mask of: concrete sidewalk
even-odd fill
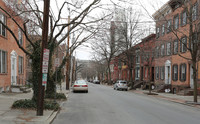
[[[159,93],[151,92],[156,94],[158,95],[149,95],[150,97],[159,98],[157,99],[167,100],[172,102],[176,102],[177,103],[191,106],[196,107],[200,109],[200,96],[198,96],[198,103],[194,103],[193,100],[193,96],[183,96],[170,93]],[[150,91],[146,90],[137,89],[135,90],[131,90],[129,91],[134,93],[148,95],[146,94]]]
[[[21,99],[31,99],[33,94],[33,92],[29,92],[31,93],[1,93],[0,96],[0,124],[47,124],[51,123],[51,122],[56,116],[58,112],[59,111],[48,110],[44,110],[43,116],[36,116],[36,110],[18,109],[12,109],[11,107],[14,102],[15,101]],[[57,88],[58,92],[62,92],[63,93],[67,96],[68,96],[69,91],[64,90],[64,87],[62,91],[59,90],[59,88]],[[62,103],[64,102],[59,102],[61,105],[62,107]]]

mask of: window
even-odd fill
[[[173,81],[177,81],[178,79],[178,65],[174,64],[176,65],[173,65],[173,72],[171,73],[173,73],[172,77]]]
[[[135,79],[138,80],[139,80],[140,76],[140,68],[138,67],[136,67],[135,72]]]
[[[159,47],[157,46],[155,50],[155,55],[157,59],[159,56]]]
[[[176,54],[178,53],[178,40],[174,40],[174,44],[173,53]]]
[[[166,52],[167,55],[171,55],[171,43],[170,42],[166,44],[168,45],[165,47],[167,47]]]
[[[162,37],[165,33],[165,24],[163,24],[162,27]]]
[[[181,15],[181,25],[183,26],[187,24],[187,14],[185,10]]]
[[[18,59],[18,65],[19,63],[18,70],[19,74],[22,74],[23,72],[23,57],[19,56]]]
[[[159,38],[160,30],[160,28],[158,26],[156,29],[156,38]]]
[[[171,32],[171,28],[173,28],[171,26],[172,22],[173,21],[169,20],[167,22],[167,33]]]
[[[156,75],[156,79],[158,80],[159,78],[159,67],[156,67],[156,71],[155,69],[156,73],[155,71]]]
[[[162,66],[161,68],[160,66],[160,71],[161,75],[160,73],[160,79],[163,80],[164,80],[164,74],[165,74],[164,70],[164,66]]]
[[[186,52],[187,48],[187,38],[185,37],[184,36],[181,40],[180,45],[181,49],[180,47],[180,52]]]
[[[174,18],[174,28],[175,30],[178,29],[179,25],[179,15],[176,15]]]
[[[5,51],[0,50],[0,73],[7,73],[7,52]]]
[[[18,30],[18,36],[19,44],[22,45],[23,45],[23,39],[22,32],[19,28]]]
[[[5,28],[1,23],[0,25],[0,35],[4,36],[5,38],[6,34],[6,30]],[[0,19],[3,23],[4,24],[6,25],[6,19],[5,14],[4,16],[1,12],[0,15]]]
[[[192,19],[194,22],[197,18],[197,17],[198,13],[197,15],[198,9],[197,11],[198,8],[197,3],[193,5],[192,10]]]
[[[160,55],[163,56],[164,56],[165,52],[165,45],[163,43],[161,46],[161,51]]]
[[[186,64],[181,64],[180,67],[180,81],[186,81]]]
[[[139,50],[140,49],[136,50],[136,64],[139,64],[140,62]]]

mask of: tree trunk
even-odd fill
[[[109,73],[108,78],[108,84],[111,85],[111,71],[109,65],[108,67],[108,75]]]
[[[129,69],[130,73],[130,79],[131,85],[131,89],[133,89],[134,84],[133,80],[132,69],[132,68]]]
[[[32,66],[31,64],[32,72],[32,77],[31,82],[33,86],[33,95],[32,99],[33,101],[37,102],[38,94],[38,88],[39,90],[38,85],[39,79],[40,69],[40,65],[39,61],[40,61],[41,48],[39,44],[39,42],[35,42],[36,47],[37,45],[36,49],[33,50],[31,58],[32,60]]]
[[[198,95],[197,90],[197,82],[196,71],[197,73],[196,69],[197,71],[196,64],[196,59],[197,58],[193,59],[192,64],[193,68],[192,66],[193,70],[193,74],[194,84],[194,102],[198,102],[197,95]]]

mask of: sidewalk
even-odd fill
[[[11,109],[11,107],[14,102],[15,101],[21,99],[31,99],[33,94],[33,92],[29,92],[31,93],[1,93],[0,96],[0,123],[3,124],[49,124],[56,116],[58,112],[59,111],[48,110],[44,110],[43,116],[36,116],[36,110],[18,109]],[[61,92],[64,93],[67,97],[69,91],[64,90],[64,87],[63,90],[57,92]],[[57,88],[58,91],[61,88]],[[62,103],[63,102],[59,103],[62,104]]]
[[[196,107],[200,109],[200,96],[198,96],[198,103],[194,103],[193,100],[193,96],[184,96],[168,93],[155,93],[158,94],[159,95],[150,95],[148,96],[156,98],[166,100],[177,103],[187,105],[194,107]],[[146,90],[137,89],[135,90],[131,90],[129,91],[135,93],[139,94],[148,95],[146,94],[150,91]],[[156,92],[152,92],[154,93]]]

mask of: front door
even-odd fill
[[[193,90],[194,86],[194,82],[193,75],[193,69],[191,64],[190,66],[190,86]]]
[[[168,59],[165,64],[165,84],[171,84],[171,63]]]
[[[16,60],[16,56],[11,55],[11,85],[16,85],[17,81],[17,71],[16,66],[17,68],[16,64],[17,66]]]
[[[152,73],[151,77],[152,75],[151,80],[152,81],[154,82],[154,67],[152,67],[151,73]]]

